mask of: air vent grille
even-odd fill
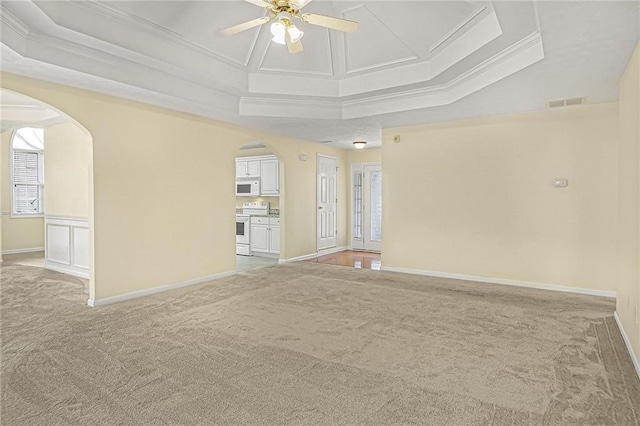
[[[576,98],[572,98],[557,100],[549,101],[548,103],[548,107],[551,108],[570,106],[581,105],[585,103],[585,97],[578,97]]]

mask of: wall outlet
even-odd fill
[[[553,180],[553,186],[559,188],[563,188],[568,186],[568,180],[564,178],[557,178]]]

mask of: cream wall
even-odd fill
[[[360,163],[367,163],[382,162],[382,148],[367,148],[359,150],[355,149],[347,151],[347,155],[349,164]]]
[[[281,223],[283,257],[290,258],[316,252],[315,158],[318,153],[339,157],[339,245],[346,244],[346,206],[345,183],[346,155],[343,151],[306,142],[258,132],[237,126],[65,86],[4,73],[1,84],[5,88],[36,98],[65,112],[84,126],[93,137],[93,204],[89,217],[93,244],[90,298],[99,299],[168,284],[206,277],[235,270],[235,179],[234,160],[241,146],[251,141],[260,140],[270,147],[283,163],[284,187],[279,206],[284,210]],[[298,161],[298,154],[308,154],[309,162]]]
[[[4,186],[4,180],[5,180],[3,172],[5,170],[3,166],[4,158],[6,155],[2,148],[2,142],[6,136],[4,134],[0,134],[0,264],[3,260],[2,250],[3,248],[2,241],[3,239],[2,234],[3,210],[2,208],[3,206],[2,200],[4,196],[5,187]]]
[[[50,216],[87,219],[89,212],[89,200],[90,178],[89,172],[91,159],[91,138],[87,135],[76,125],[72,123],[66,123],[45,129],[45,150],[44,163],[46,188],[45,193],[45,215]]]
[[[383,192],[384,200],[382,262],[384,266],[614,291],[616,232],[618,104],[573,107],[530,113],[384,130],[382,155],[384,167]],[[553,188],[553,178],[567,178],[570,184],[565,188]],[[393,135],[401,135],[401,143],[393,143]]]
[[[620,96],[619,100],[620,118],[620,135],[618,197],[618,256],[617,279],[617,312],[634,349],[636,356],[640,358],[640,326],[638,319],[640,304],[640,149],[640,43],[639,43],[620,82]]]
[[[0,170],[1,172],[0,209],[2,213],[2,250],[8,252],[16,250],[43,249],[44,245],[44,221],[42,217],[32,218],[11,218],[11,193],[10,170],[10,149],[11,139],[13,132],[9,131],[1,134],[1,149],[2,153]]]

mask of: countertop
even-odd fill
[[[279,213],[271,213],[266,215],[256,214],[252,214],[249,216],[256,217],[273,217],[277,218],[280,217]],[[243,214],[243,213],[242,209],[236,209],[236,214]]]

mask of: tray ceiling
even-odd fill
[[[230,37],[222,37],[220,29],[265,15],[265,10],[241,0],[219,1],[46,1],[1,2],[3,69],[42,78],[33,63],[56,65],[55,76],[68,69],[68,79],[86,87],[186,111],[272,130],[287,122],[292,128],[319,128],[324,121],[328,128],[346,129],[343,136],[317,131],[334,141],[358,135],[379,140],[381,117],[424,111],[452,104],[545,60],[549,44],[543,42],[545,20],[539,19],[540,11],[555,25],[561,25],[551,9],[563,7],[529,1],[507,2],[473,1],[313,1],[303,10],[359,21],[358,32],[346,34],[300,22],[296,23],[303,32],[304,52],[291,56],[285,47],[272,43],[268,24]],[[574,18],[599,23],[587,6],[579,10],[587,15]],[[615,19],[624,15],[625,6],[616,4]],[[368,125],[372,130],[353,130]],[[309,119],[322,121],[310,126]],[[564,46],[571,53],[575,46]],[[555,28],[548,37],[557,35]]]

